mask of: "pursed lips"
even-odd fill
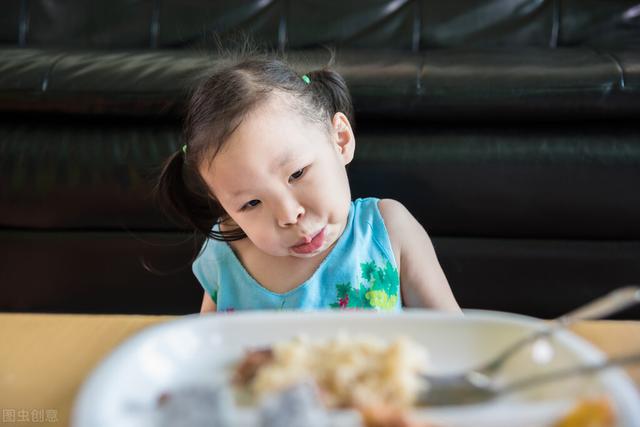
[[[324,226],[322,228],[310,236],[306,235],[296,243],[291,247],[294,247],[304,245],[309,243],[316,237],[324,230]]]

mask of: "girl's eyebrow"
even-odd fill
[[[271,171],[276,171],[280,168],[296,159],[297,159],[298,156],[294,156],[290,151],[287,151],[275,159],[272,164]]]
[[[236,198],[248,192],[245,190],[239,190],[231,193],[231,197],[234,198]]]

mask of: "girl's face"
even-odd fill
[[[200,173],[224,209],[257,248],[270,255],[309,258],[325,252],[336,242],[345,227],[350,207],[351,197],[345,166],[353,157],[355,141],[348,119],[341,113],[337,113],[332,120],[330,132],[322,125],[310,122],[294,111],[283,99],[283,95],[272,95],[269,100],[248,114],[210,164],[206,161],[200,168]]]

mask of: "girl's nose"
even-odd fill
[[[282,205],[277,219],[280,227],[285,227],[296,224],[301,217],[305,215],[305,210],[303,206],[295,201],[289,201],[291,202]]]

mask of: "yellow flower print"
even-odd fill
[[[369,302],[372,307],[381,309],[385,310],[389,310],[394,308],[397,302],[397,295],[393,295],[390,297],[385,291],[381,290],[370,290],[365,294],[365,298],[370,301]]]

